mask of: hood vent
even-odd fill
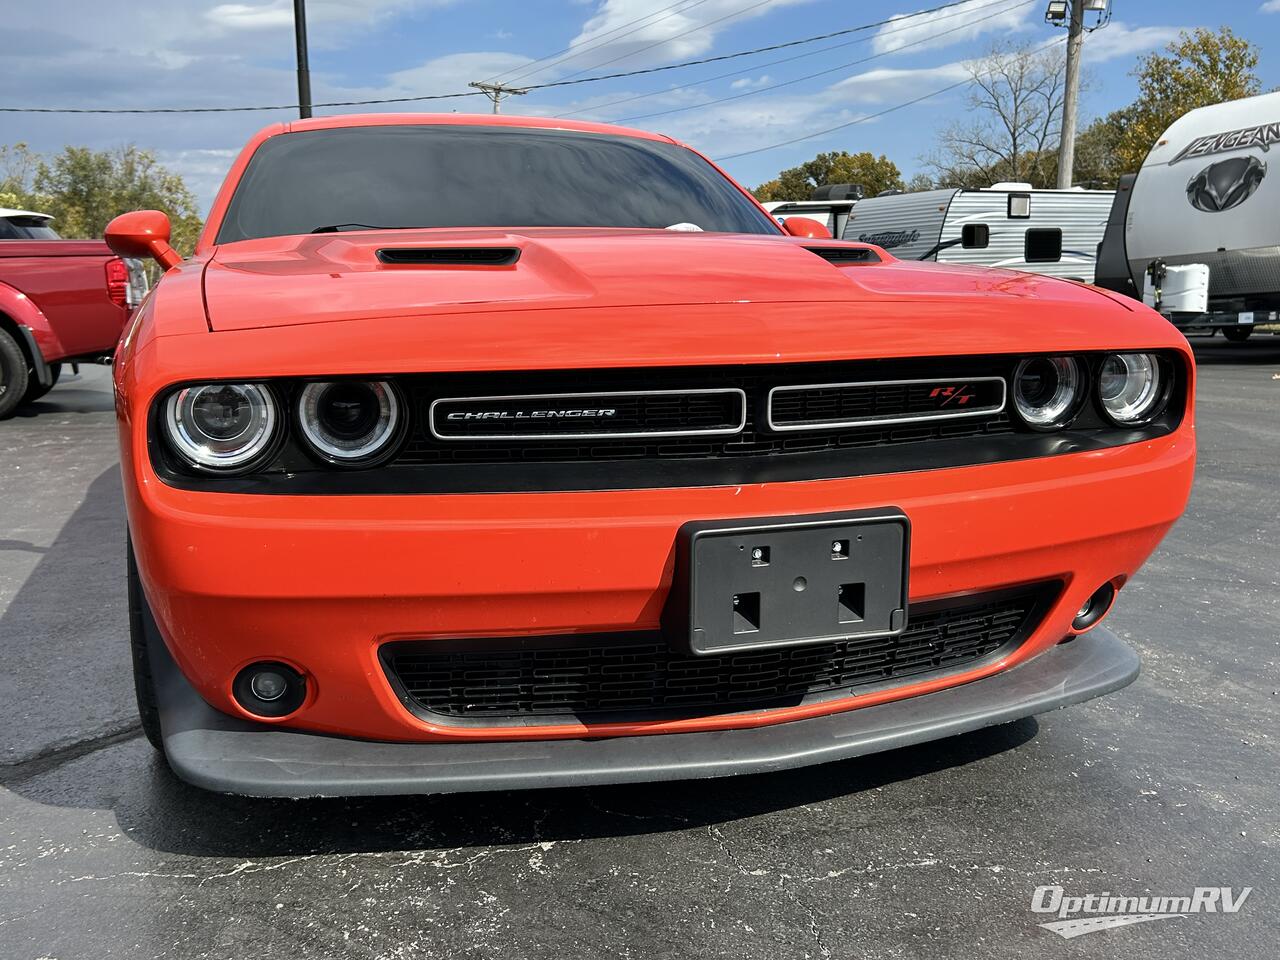
[[[382,263],[400,265],[475,266],[510,266],[519,259],[521,251],[519,247],[461,247],[457,248],[427,247],[423,248],[386,248],[377,250],[377,257]]]
[[[867,263],[877,263],[882,261],[875,251],[867,248],[851,247],[804,247],[810,252],[834,264]]]

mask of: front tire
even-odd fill
[[[135,693],[139,717],[143,733],[154,748],[163,752],[163,742],[148,649],[149,638],[154,636],[154,630],[147,630],[151,620],[151,614],[141,587],[131,540],[127,540],[126,548],[129,624]]]
[[[1253,332],[1253,328],[1246,326],[1237,326],[1235,327],[1227,327],[1221,328],[1224,336],[1229,342],[1238,343],[1243,342],[1249,339]]]
[[[0,419],[8,418],[23,400],[28,390],[29,380],[27,360],[18,344],[6,330],[0,329]]]

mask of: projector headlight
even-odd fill
[[[300,393],[297,406],[298,420],[305,439],[320,457],[334,464],[366,465],[387,455],[398,435],[402,418],[400,401],[392,384],[386,381],[335,381],[310,383]]]
[[[1076,411],[1081,393],[1082,379],[1078,361],[1071,357],[1024,358],[1018,365],[1015,372],[1013,386],[1014,406],[1022,420],[1033,428],[1043,430],[1060,428],[1070,421]]]
[[[1158,413],[1165,393],[1164,379],[1158,357],[1149,353],[1110,354],[1104,361],[1099,372],[1098,386],[1100,402],[1105,413],[1116,424],[1126,426],[1144,423]]]
[[[220,383],[195,385],[182,388],[170,396],[165,406],[165,431],[170,444],[183,458],[196,467],[217,471],[240,469],[255,460],[269,448],[275,436],[277,421],[276,405],[270,390],[259,384]]]

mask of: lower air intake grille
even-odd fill
[[[897,638],[863,639],[712,657],[693,657],[673,651],[658,633],[490,640],[396,642],[383,647],[383,662],[407,706],[419,715],[445,722],[577,719],[618,720],[710,714],[786,706],[838,696],[861,687],[948,672],[976,664],[1019,645],[1036,626],[1057,588],[1052,585],[913,606],[907,631]]]

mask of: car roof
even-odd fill
[[[293,121],[284,124],[283,133],[356,127],[412,125],[448,125],[502,127],[561,130],[624,136],[673,143],[678,142],[665,135],[609,124],[533,116],[453,113],[438,114],[424,113],[393,113],[389,114],[357,114],[326,116]]]
[[[55,219],[52,215],[32,211],[4,208],[0,208],[0,217],[11,217],[15,216],[24,217],[33,217],[48,220]]]

